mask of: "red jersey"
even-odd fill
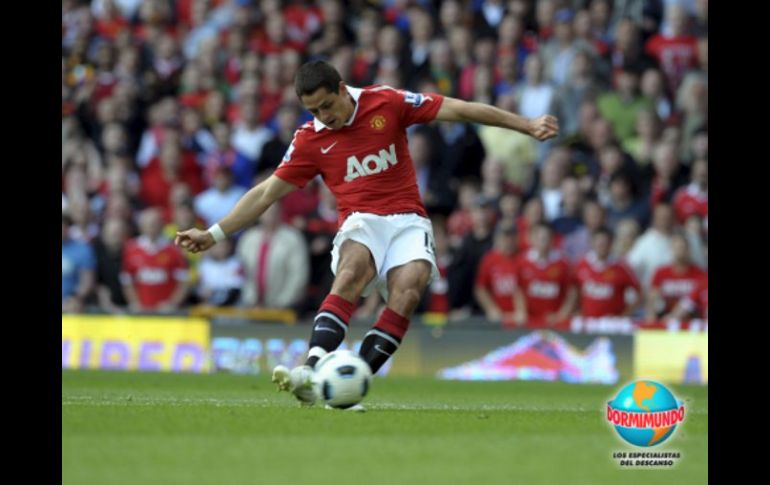
[[[138,237],[127,242],[123,254],[123,259],[121,279],[124,283],[132,283],[136,291],[138,299],[143,309],[149,310],[168,300],[174,292],[179,283],[187,280],[187,263],[180,250],[169,241],[164,240],[153,244],[147,237]]]
[[[563,303],[568,289],[573,282],[569,264],[558,252],[552,251],[547,260],[538,259],[537,252],[533,249],[526,252],[524,256],[520,258],[517,273],[517,281],[523,291],[527,307],[529,325],[539,325],[543,323],[542,319],[548,314],[557,312]]]
[[[694,183],[679,189],[675,194],[673,200],[673,205],[677,219],[680,224],[685,222],[687,218],[694,214],[698,215],[705,219],[708,214],[708,192],[700,189],[697,184]]]
[[[604,262],[599,261],[595,253],[591,252],[578,262],[575,270],[576,278],[579,285],[581,312],[584,317],[622,316],[626,307],[626,301],[625,297],[627,289],[632,288],[636,291],[637,295],[641,294],[640,285],[632,270],[624,263],[619,260]]]
[[[447,221],[447,230],[450,236],[463,237],[473,229],[473,221],[470,214],[470,210],[464,209],[457,209],[451,213]]]
[[[485,288],[491,295],[499,309],[504,313],[510,313],[514,311],[514,290],[516,286],[516,274],[518,266],[518,259],[516,255],[506,255],[495,249],[491,249],[482,257],[476,277],[475,286]]]
[[[696,315],[706,319],[708,318],[708,277],[699,280],[691,293],[681,301],[690,312],[694,312]]]
[[[382,86],[361,89],[348,87],[348,91],[356,102],[356,107],[346,126],[339,130],[330,130],[317,119],[307,123],[298,129],[275,175],[289,183],[302,187],[319,173],[337,200],[340,225],[351,212],[363,212],[381,215],[412,213],[428,217],[420,197],[415,172],[407,144],[406,127],[418,123],[426,123],[435,119],[444,98],[437,94],[419,94]]]
[[[671,311],[679,300],[691,294],[700,280],[707,279],[707,272],[694,265],[690,265],[682,272],[677,271],[673,265],[666,265],[657,269],[653,275],[651,286],[659,291],[665,302],[665,307],[664,312],[667,313]]]
[[[164,208],[170,210],[169,194],[175,182],[182,182],[188,185],[193,193],[197,195],[204,189],[203,175],[201,169],[192,152],[186,150],[181,153],[180,167],[177,173],[177,179],[171,180],[166,179],[159,157],[154,157],[147,166],[143,168],[140,174],[141,186],[139,197],[147,206]]]
[[[303,45],[309,41],[313,34],[320,30],[322,26],[322,19],[323,15],[320,7],[293,4],[285,7],[282,14],[286,24],[286,33],[288,38]]]
[[[656,34],[649,39],[645,46],[646,52],[657,60],[662,70],[668,79],[671,92],[675,92],[688,70],[697,67],[697,41],[696,37],[689,35],[685,35],[673,37],[668,37],[661,34]]]

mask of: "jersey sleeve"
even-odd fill
[[[416,93],[404,90],[394,90],[393,97],[400,115],[401,122],[405,128],[415,124],[428,123],[435,119],[443,103],[444,96],[436,93]]]
[[[285,181],[301,188],[319,173],[317,165],[309,156],[309,148],[303,144],[303,127],[296,131],[292,140],[280,164],[273,174]]]

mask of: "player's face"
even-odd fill
[[[302,95],[301,101],[305,108],[316,118],[329,128],[336,130],[342,128],[350,117],[353,110],[353,105],[343,84],[340,84],[339,92],[330,92],[325,88],[321,88],[309,95]]]

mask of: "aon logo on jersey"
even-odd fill
[[[347,159],[347,174],[344,179],[346,183],[360,177],[371,175],[379,173],[388,169],[391,165],[395,166],[398,162],[394,144],[390,144],[388,150],[382,149],[376,154],[367,155],[360,161],[356,156],[352,156]]]

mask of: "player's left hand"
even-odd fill
[[[554,116],[550,115],[544,115],[530,120],[530,129],[529,131],[530,135],[540,141],[544,141],[556,137],[559,133],[558,119]]]

